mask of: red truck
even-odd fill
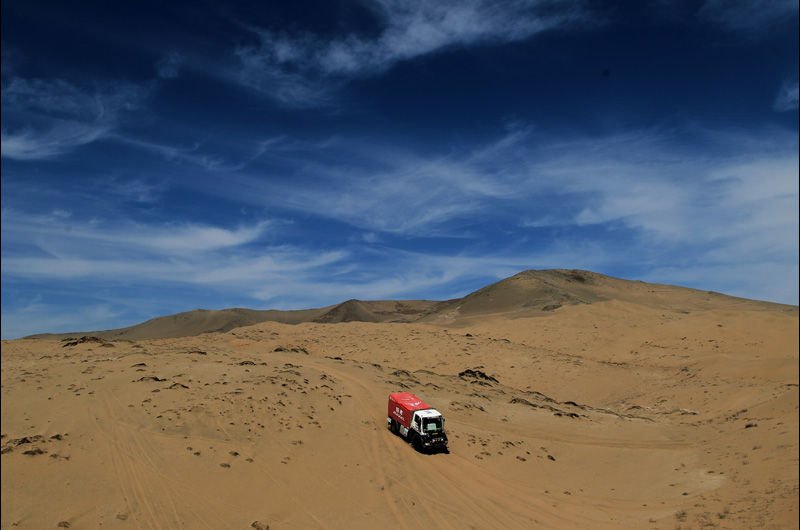
[[[407,392],[398,392],[389,394],[387,420],[388,428],[394,433],[411,442],[417,451],[447,451],[448,440],[444,427],[444,419],[442,414],[428,405],[415,395]]]

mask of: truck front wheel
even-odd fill
[[[412,445],[416,451],[421,452],[423,448],[422,444],[422,440],[418,434],[414,433],[412,437]]]

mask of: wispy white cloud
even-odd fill
[[[761,131],[757,133],[727,133],[709,130],[685,131],[670,134],[639,132],[602,139],[588,139],[569,142],[551,151],[551,156],[534,163],[533,172],[536,181],[554,190],[584,195],[583,205],[573,219],[579,224],[594,224],[618,221],[666,242],[709,242],[720,237],[739,235],[743,227],[731,224],[735,219],[751,224],[758,216],[772,216],[781,202],[797,198],[797,173],[796,136],[780,131]],[[796,215],[789,209],[780,209],[784,227],[790,227]]]
[[[302,278],[307,271],[330,264],[343,258],[347,254],[342,251],[321,252],[315,250],[281,246],[262,249],[262,254],[255,255],[246,253],[217,253],[200,261],[189,256],[173,257],[169,255],[123,256],[74,254],[70,255],[36,256],[2,256],[4,273],[13,278],[61,280],[90,280],[97,283],[134,282],[146,286],[167,285],[174,287],[180,285],[202,285],[227,290],[232,295],[252,297],[251,293],[258,291],[252,286],[272,282],[280,283],[286,277]]]
[[[105,137],[116,127],[121,113],[135,109],[146,95],[148,88],[130,84],[114,83],[89,89],[83,88],[59,79],[53,80],[29,79],[14,77],[2,86],[3,119],[2,124],[2,156],[9,159],[30,160],[51,158]]]
[[[799,109],[798,108],[798,80],[784,82],[774,100],[773,107],[776,111],[785,112]]]
[[[240,46],[234,53],[241,67],[234,74],[241,83],[269,95],[283,104],[295,106],[314,106],[325,102],[333,89],[352,78],[375,75],[393,67],[396,63],[459,46],[520,41],[546,30],[586,20],[581,3],[546,0],[516,0],[508,2],[481,0],[428,2],[424,1],[372,0],[365,4],[382,23],[379,34],[367,36],[354,34],[330,39],[309,33],[293,34],[257,28],[258,45]]]
[[[251,150],[234,161],[220,155],[204,152],[202,144],[198,142],[188,147],[180,147],[160,142],[142,139],[129,135],[115,133],[109,136],[114,140],[141,150],[156,154],[171,162],[193,165],[207,171],[212,172],[228,173],[242,170],[265,154],[268,150],[279,145],[285,137],[278,136],[255,142],[247,142],[251,146]]]
[[[784,226],[791,226],[793,210],[776,208],[780,202],[796,198],[796,136],[773,129],[747,133],[683,129],[674,131],[638,131],[596,138],[577,138],[555,142],[542,139],[534,132],[519,129],[485,146],[439,156],[424,156],[359,139],[341,140],[284,154],[289,171],[301,171],[308,185],[299,188],[248,176],[233,176],[232,185],[221,186],[211,178],[203,184],[209,192],[218,193],[246,202],[288,208],[336,219],[367,231],[413,235],[457,235],[471,219],[510,216],[517,226],[580,226],[618,222],[665,242],[704,241],[738,233],[743,227],[731,223],[746,212],[750,224],[755,216],[770,216],[783,211]],[[549,207],[556,197],[561,205],[557,211]]]
[[[497,201],[517,198],[527,191],[528,169],[519,153],[531,148],[522,144],[530,140],[525,131],[515,131],[497,141],[473,150],[446,155],[423,156],[401,148],[377,144],[367,139],[333,139],[324,142],[308,144],[288,142],[279,152],[280,162],[283,179],[264,179],[262,171],[255,175],[247,171],[227,176],[225,186],[216,178],[196,179],[196,185],[207,191],[247,203],[305,212],[335,219],[369,231],[417,235],[434,235],[444,233],[444,228],[455,219],[481,215]],[[308,184],[297,187],[297,179],[301,179]]]
[[[156,71],[159,78],[164,79],[174,79],[179,75],[182,64],[184,60],[182,56],[178,53],[173,51],[166,54],[156,63]]]
[[[48,129],[41,131],[36,131],[31,128],[4,130],[0,134],[2,157],[19,160],[31,160],[51,158],[77,147],[91,143],[106,135],[111,128],[106,124],[98,123],[85,124],[79,123],[62,123],[53,123]]]
[[[38,245],[41,250],[52,256],[71,256],[70,249],[79,249],[86,255],[124,256],[136,252],[151,253],[161,257],[188,256],[245,245],[259,239],[271,225],[266,220],[251,225],[228,229],[208,225],[184,224],[143,225],[138,223],[118,223],[71,220],[60,215],[48,216],[33,216],[5,210],[3,214],[3,235],[9,242],[24,241]]]
[[[26,215],[4,209],[2,227],[4,247],[15,250],[3,251],[2,262],[4,282],[8,279],[57,282],[80,281],[103,285],[195,285],[227,290],[237,296],[258,299],[251,295],[257,285],[273,282],[280,283],[287,277],[299,277],[342,260],[348,255],[344,250],[329,251],[287,245],[259,243],[253,247],[254,242],[262,240],[272,225],[265,221],[230,229],[206,225],[149,224],[96,222],[57,215],[43,216]]]
[[[362,242],[363,241],[367,243],[375,243],[379,241],[379,237],[376,233],[372,232],[366,232],[361,235]]]
[[[111,196],[124,202],[140,203],[144,204],[155,203],[161,196],[164,192],[167,186],[166,179],[159,179],[157,182],[155,179],[135,178],[121,178],[112,174],[111,176],[106,176],[100,181],[95,182],[93,187],[101,190]],[[91,192],[96,191],[90,188],[87,191]]]
[[[753,36],[766,32],[776,23],[797,17],[798,3],[794,0],[707,0],[698,12],[699,16],[714,22],[727,29]]]

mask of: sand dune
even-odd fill
[[[521,273],[456,301],[440,302],[351,302],[295,315],[291,324],[276,322],[282,314],[246,327],[223,327],[257,317],[241,309],[236,318],[211,312],[190,327],[177,315],[142,324],[139,333],[169,333],[170,325],[191,336],[133,340],[132,332],[67,340],[57,337],[2,342],[2,528],[10,528],[304,528],[751,528],[798,527],[798,307],[741,300],[707,292],[621,280],[579,270]],[[385,428],[386,396],[396,390],[411,390],[446,414],[451,454],[421,455]]]

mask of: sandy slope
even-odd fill
[[[798,308],[719,299],[668,298],[657,304],[642,286],[644,306],[636,296],[561,307],[553,311],[473,317],[450,306],[449,325],[348,322],[289,325],[269,322],[221,333],[174,339],[80,343],[69,347],[59,340],[6,341],[2,345],[2,528],[53,528],[63,521],[75,528],[247,528],[256,522],[271,528],[555,528],[798,527]],[[385,428],[386,395],[396,389],[410,389],[445,413],[451,440],[451,454],[420,455]],[[498,381],[457,375],[468,368],[480,370]]]

